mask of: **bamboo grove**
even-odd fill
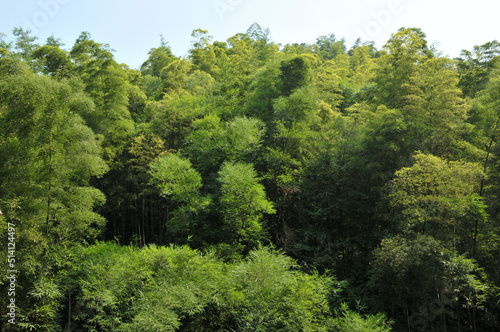
[[[194,30],[187,57],[175,56],[162,36],[159,46],[151,49],[139,70],[116,62],[110,45],[96,41],[84,31],[70,48],[52,35],[43,45],[28,31],[15,27],[11,37],[0,33],[0,209],[2,273],[8,270],[7,225],[16,225],[16,324],[7,323],[9,298],[5,290],[0,296],[3,331],[500,331],[500,44],[495,41],[463,51],[455,60],[442,55],[419,28],[400,28],[379,51],[372,42],[358,41],[350,48],[333,34],[319,37],[314,44],[279,44],[271,40],[269,30],[254,24],[244,33],[239,33],[223,41],[214,41],[206,30]],[[1,279],[2,290],[9,280]]]

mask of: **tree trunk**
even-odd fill
[[[51,199],[52,179],[52,171],[53,173],[52,164],[52,150],[50,147],[49,152],[49,170],[48,185],[47,196],[48,194],[47,203],[47,208],[46,225],[47,223],[46,235],[48,235],[49,229],[50,219]],[[51,145],[52,138],[50,138],[49,146],[50,145]]]
[[[68,296],[68,331],[71,331],[71,291],[69,291]]]
[[[145,211],[146,207],[145,200],[145,195],[143,191],[142,196],[142,215],[141,219],[142,225],[142,234],[141,239],[142,237],[142,241],[140,244],[141,249],[145,244],[146,240],[145,235]]]

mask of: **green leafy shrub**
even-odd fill
[[[286,331],[328,331],[333,326],[340,328],[344,326],[374,326],[382,324],[383,316],[366,319],[347,311],[333,321],[330,313],[328,295],[332,284],[329,278],[303,273],[292,259],[270,249],[262,248],[252,251],[245,260],[224,263],[212,254],[202,254],[188,247],[166,247],[150,246],[142,249],[99,243],[80,250],[74,257],[73,267],[61,275],[59,280],[71,294],[73,311],[64,310],[71,316],[71,328],[79,328],[89,331]],[[62,300],[61,306],[70,306]]]

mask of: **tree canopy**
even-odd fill
[[[135,69],[117,62],[111,45],[94,40],[90,32],[83,32],[69,49],[54,34],[43,43],[29,31],[16,27],[10,36],[0,32],[0,226],[2,271],[16,271],[16,281],[1,279],[0,310],[2,331],[391,331],[497,331],[500,324],[500,144],[500,45],[495,40],[462,52],[456,60],[444,57],[419,28],[400,28],[379,51],[371,41],[358,40],[351,47],[332,33],[318,37],[314,43],[280,44],[272,40],[270,30],[255,23],[248,30],[218,42],[204,29],[194,29],[186,57],[175,56],[164,37],[144,57],[143,65]]]

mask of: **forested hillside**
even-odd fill
[[[444,57],[419,28],[403,28],[393,34],[382,49],[360,39],[351,47],[333,34],[318,37],[315,44],[278,44],[270,39],[270,32],[254,23],[246,33],[239,33],[223,41],[214,41],[206,30],[194,30],[187,58],[175,56],[164,39],[146,55],[140,71],[116,62],[110,45],[93,40],[89,32],[83,32],[71,47],[52,36],[43,44],[28,31],[15,27],[12,37],[0,33],[0,177],[1,273],[13,277],[1,279],[0,312],[4,331],[500,331],[500,43],[495,41],[463,51],[458,59]]]

